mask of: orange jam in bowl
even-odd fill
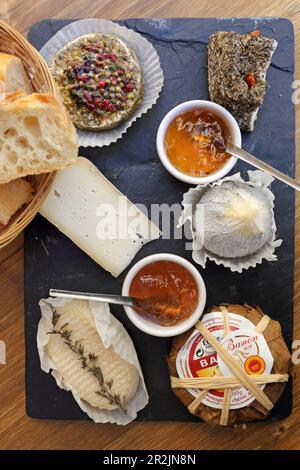
[[[166,131],[164,145],[168,158],[175,168],[186,175],[196,177],[204,177],[212,173],[221,168],[231,155],[225,150],[227,139],[230,139],[230,134],[223,120],[217,115],[210,111],[202,109],[195,109],[181,113],[172,120]]]
[[[139,260],[128,272],[123,282],[122,291],[122,296],[132,296],[131,305],[124,305],[124,309],[129,320],[139,329],[148,334],[159,337],[172,337],[186,332],[195,325],[200,318],[205,308],[206,302],[206,289],[204,281],[197,268],[183,257],[170,253],[156,253]]]
[[[195,310],[198,304],[200,295],[195,278],[185,267],[175,262],[166,260],[159,260],[148,264],[139,270],[134,277],[130,286],[129,295],[135,298],[143,300],[143,304],[146,308],[146,312],[141,309],[137,309],[136,312],[147,317],[161,325],[169,326],[178,324],[190,317]],[[161,308],[157,309],[158,305]]]

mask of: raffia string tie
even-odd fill
[[[191,388],[207,390],[218,389],[235,388],[241,385],[239,380],[234,375],[230,376],[225,376],[202,377],[197,377],[181,379],[182,378],[171,376],[171,384],[172,388]],[[249,376],[251,381],[258,385],[261,385],[269,383],[287,382],[289,377],[288,374],[265,374],[258,376]]]
[[[199,406],[201,404],[205,397],[208,392],[208,390],[202,390],[196,398],[192,401],[188,407],[189,411],[194,415]],[[172,383],[172,378],[174,377],[171,377],[171,385]],[[185,386],[184,388],[186,388]]]
[[[268,315],[264,315],[256,326],[255,329],[255,331],[262,334],[264,330],[265,330],[268,325],[270,321],[270,317]]]
[[[225,426],[226,426],[228,422],[230,406],[231,391],[228,387],[224,391],[224,395],[223,399],[221,415],[220,420],[220,425]],[[228,334],[230,333],[230,322],[227,308],[225,306],[221,306],[220,309],[222,313],[223,319],[223,327],[224,337]]]
[[[224,389],[224,397],[220,421],[220,425],[226,425],[228,421],[230,406],[230,395],[233,388],[244,386],[250,391],[262,406],[269,410],[273,408],[273,404],[259,386],[270,383],[283,382],[287,382],[289,378],[288,374],[265,374],[257,376],[247,374],[202,323],[198,322],[195,326],[205,338],[222,358],[234,375],[223,377],[220,372],[216,375],[212,377],[196,377],[181,379],[178,377],[171,377],[171,384],[172,388],[194,388],[200,391],[199,395],[191,402],[188,408],[191,413],[195,414],[199,406],[204,399],[209,390],[218,389]],[[230,332],[230,327],[228,311],[225,306],[221,306],[220,310],[223,316],[224,336]],[[256,326],[254,330],[261,334],[268,325],[270,321],[269,315],[264,315]]]
[[[239,379],[241,384],[248,389],[261,405],[265,407],[268,411],[272,409],[274,405],[264,392],[259,388],[259,386],[252,382],[248,375],[241,367],[228,351],[225,350],[225,349],[205,326],[200,322],[196,323],[196,327],[205,338],[211,345],[222,359],[235,376]]]
[[[265,374],[257,376],[248,375],[238,364],[235,360],[201,322],[197,322],[196,327],[203,336],[211,345],[220,356],[228,367],[232,371],[233,375],[224,377],[220,373],[212,377],[181,378],[175,377],[171,377],[171,384],[172,388],[193,388],[201,390],[199,394],[190,404],[188,408],[190,412],[194,414],[210,389],[224,389],[224,398],[220,421],[220,425],[226,425],[228,421],[230,406],[230,397],[231,389],[243,386],[249,390],[262,406],[263,406],[269,411],[275,406],[259,386],[268,383],[287,382],[289,378],[288,374]],[[230,332],[229,315],[225,306],[221,306],[220,309],[223,315],[224,332],[224,336]],[[270,318],[265,314],[254,329],[261,334],[269,324]]]
[[[230,406],[231,390],[226,388],[224,392],[224,397],[221,415],[220,420],[220,425],[226,425],[228,421]],[[196,398],[192,401],[188,407],[189,411],[194,415],[199,406],[205,398],[209,390],[207,386],[206,390],[202,390]],[[223,315],[224,336],[230,332],[230,325],[228,311],[225,306],[221,306],[220,309]],[[220,371],[218,371],[214,377],[222,375]],[[172,377],[171,379],[171,386],[172,384]]]

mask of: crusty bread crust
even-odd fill
[[[78,152],[76,131],[63,104],[51,93],[25,95],[19,92],[15,92],[6,96],[5,102],[0,107],[0,184],[6,183],[14,179],[28,175],[52,172],[63,168],[75,162]]]
[[[0,53],[0,81],[3,85],[2,88],[2,92],[10,93],[18,90],[22,91],[27,94],[33,93],[33,88],[30,80],[25,71],[22,61],[19,57],[10,54],[4,53]]]
[[[23,179],[17,179],[8,183],[0,185],[0,230],[2,225],[7,225],[11,217],[25,204],[29,203],[32,199],[34,190],[31,184],[27,181]]]

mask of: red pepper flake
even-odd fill
[[[255,77],[253,73],[250,73],[246,75],[246,81],[248,85],[249,88],[252,88],[256,83]]]
[[[84,97],[87,101],[91,103],[92,102],[92,98],[90,94],[86,91],[83,92]]]
[[[114,62],[117,60],[117,56],[115,54],[109,53],[111,54],[107,54],[107,58]]]
[[[108,53],[104,53],[102,54],[98,54],[96,55],[96,59],[99,61],[103,61],[104,59],[108,59],[114,62],[117,60],[117,56],[116,55],[111,53],[107,54]]]
[[[130,83],[129,82],[126,86],[126,90],[129,92],[131,92],[133,89],[133,85]]]
[[[261,35],[261,31],[259,30],[255,30],[251,32],[250,31],[250,35],[253,37],[259,37]]]
[[[111,112],[115,112],[116,110],[115,106],[111,103],[107,106],[107,110]]]
[[[83,45],[82,48],[89,51],[98,52],[99,48],[99,46],[93,45]]]

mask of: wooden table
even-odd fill
[[[7,365],[0,365],[0,449],[184,449],[300,449],[300,380],[296,378],[294,388],[294,410],[292,416],[284,421],[271,424],[261,423],[249,425],[246,430],[213,428],[203,423],[133,423],[124,428],[113,425],[96,425],[90,422],[46,421],[27,418],[25,411],[24,372],[23,286],[23,260],[22,237],[0,252],[0,340],[5,341],[7,349]],[[80,18],[93,17],[113,19],[135,17],[181,17],[270,16],[286,17],[293,21],[296,35],[296,78],[300,78],[299,68],[300,42],[300,2],[296,0],[207,0],[143,0],[139,1],[115,0],[38,0],[34,3],[30,0],[1,0],[0,15],[25,35],[33,23],[46,18]],[[300,310],[300,256],[296,261],[295,312]],[[300,199],[297,203],[296,238],[296,253],[299,254],[300,238]],[[300,338],[300,321],[295,314],[295,331],[294,338]],[[300,134],[297,130],[297,147],[299,151]],[[299,123],[300,105],[297,106],[297,119]],[[300,179],[300,166],[298,157],[298,179]]]

